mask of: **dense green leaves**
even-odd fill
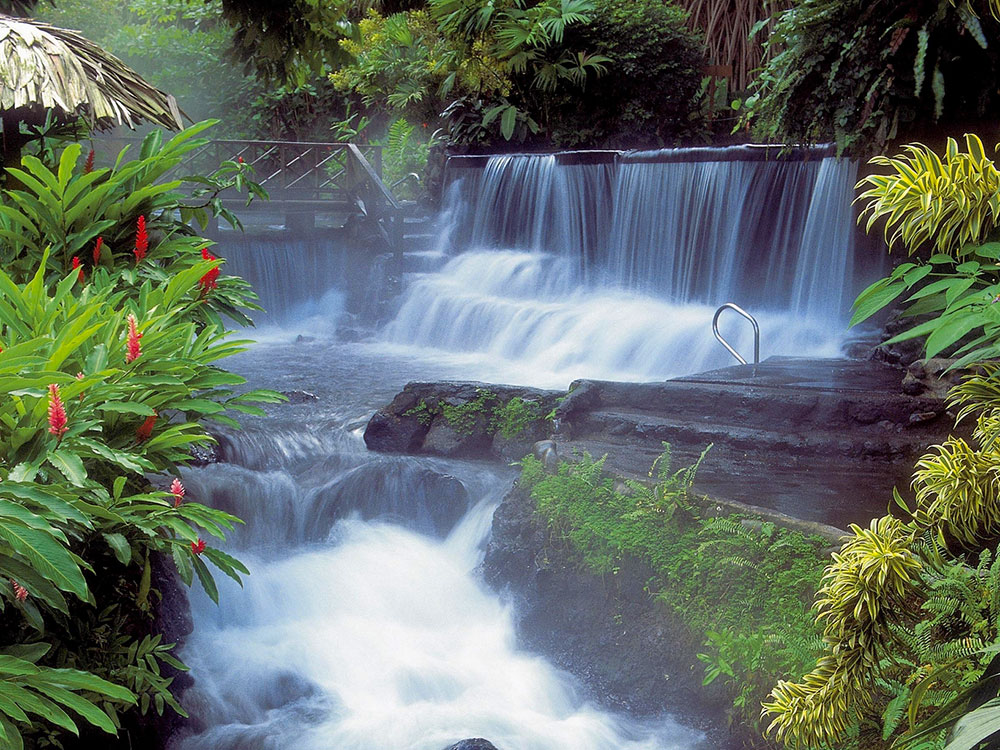
[[[77,732],[79,719],[111,734],[119,731],[119,710],[183,710],[170,693],[171,678],[160,668],[184,669],[158,635],[149,634],[149,613],[155,601],[153,560],[174,559],[181,578],[191,585],[195,576],[212,599],[219,597],[211,567],[238,581],[249,571],[234,558],[205,544],[202,536],[222,540],[240,519],[150,484],[150,476],[175,477],[194,445],[212,441],[201,422],[210,418],[236,425],[228,411],[260,413],[256,403],[280,400],[279,395],[266,392],[237,393],[244,380],[217,367],[220,360],[244,349],[247,342],[233,339],[222,323],[222,315],[241,321],[252,304],[245,281],[212,276],[221,261],[204,259],[201,249],[209,245],[180,220],[187,208],[167,174],[187,151],[203,143],[196,136],[209,125],[202,123],[164,142],[158,133],[146,138],[135,161],[120,155],[114,167],[89,172],[81,167],[81,147],[70,144],[51,164],[26,156],[15,174],[19,186],[3,193],[0,286],[0,571],[0,605],[7,626],[0,639],[0,746],[57,742],[59,731]],[[144,217],[149,237],[144,256],[133,251],[140,245],[137,216]],[[73,256],[85,258],[82,275],[70,264]],[[247,183],[239,165],[231,165],[231,174]],[[90,252],[101,236],[103,253]]]
[[[988,0],[935,0],[872,2],[864,0],[803,0],[782,11],[766,44],[771,58],[752,85],[753,93],[746,101],[746,117],[761,136],[786,142],[809,141],[833,141],[842,149],[872,153],[893,138],[905,137],[923,123],[995,117],[1000,98],[990,83],[1000,66],[1000,26]]]

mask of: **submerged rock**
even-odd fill
[[[472,738],[463,740],[447,747],[443,750],[498,750],[494,744],[487,740],[482,738]]]
[[[299,404],[320,401],[319,397],[307,391],[301,390],[281,391],[281,393],[288,399],[288,403],[293,404]]]

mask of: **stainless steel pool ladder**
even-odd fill
[[[734,303],[725,303],[716,310],[712,323],[713,333],[716,339],[742,364],[748,364],[747,360],[742,357],[724,338],[721,334],[718,327],[718,322],[722,312],[728,309],[732,309],[746,319],[752,324],[754,332],[754,357],[753,362],[755,365],[759,363],[760,353],[760,330],[757,320],[750,314]]]

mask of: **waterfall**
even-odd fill
[[[457,351],[508,364],[507,379],[557,386],[577,377],[661,379],[733,363],[711,335],[711,315],[723,302],[734,302],[751,311],[762,323],[762,355],[836,356],[840,352],[849,306],[860,285],[855,276],[855,229],[851,202],[858,164],[803,148],[785,158],[760,148],[740,147],[728,149],[682,149],[620,154],[508,155],[452,161],[448,199],[450,258],[440,269],[413,274],[395,319],[382,331],[381,340],[403,347],[433,348],[453,355]],[[751,330],[741,322],[724,318],[723,333],[745,353],[752,351]]]
[[[195,720],[171,741],[172,750],[440,750],[463,738],[485,736],[503,750],[694,750],[705,746],[702,732],[682,726],[668,714],[639,720],[599,708],[578,682],[541,657],[518,649],[513,608],[484,586],[475,571],[481,563],[494,509],[513,478],[513,469],[474,462],[369,453],[355,427],[357,414],[369,413],[409,379],[461,377],[464,373],[433,363],[396,359],[363,347],[327,341],[303,342],[288,339],[259,345],[234,362],[256,387],[282,387],[310,382],[318,400],[275,407],[267,419],[247,419],[243,430],[220,436],[220,463],[182,471],[188,496],[231,512],[247,520],[226,542],[227,551],[245,562],[251,571],[242,587],[219,575],[219,606],[198,590],[192,596],[194,628],[179,655],[191,666],[195,682],[182,701]]]

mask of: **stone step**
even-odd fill
[[[743,424],[723,421],[725,414],[716,413],[681,419],[637,410],[614,409],[589,411],[580,415],[569,427],[573,440],[584,440],[597,436],[611,436],[642,442],[682,444],[696,448],[710,443],[728,445],[736,449],[754,452],[788,452],[803,455],[813,455],[831,453],[846,457],[878,457],[888,459],[912,457],[916,447],[927,444],[923,433],[885,422],[862,428],[829,427],[815,429],[805,420],[800,424],[784,421],[750,420]]]
[[[779,451],[742,451],[727,443],[716,443],[708,452],[696,475],[693,491],[712,498],[766,508],[806,520],[844,528],[851,522],[865,524],[869,518],[885,514],[895,486],[907,499],[914,461],[907,459],[896,460],[852,458],[828,454],[795,455]],[[595,459],[606,455],[605,469],[615,474],[648,482],[650,468],[663,451],[661,447],[619,438],[603,437],[557,442],[559,454],[565,457],[587,453]],[[671,446],[671,469],[675,471],[694,464],[706,446],[678,443]]]
[[[781,432],[840,431],[884,433],[893,430],[904,430],[919,439],[921,433],[938,434],[940,430],[935,424],[947,410],[944,402],[937,398],[907,395],[901,391],[902,372],[879,363],[838,360],[795,360],[797,377],[789,377],[789,358],[773,358],[757,366],[739,366],[668,381],[649,383],[625,383],[585,380],[574,383],[569,396],[560,408],[558,416],[575,424],[583,415],[593,412],[613,412],[635,416],[633,421],[642,422],[642,417],[665,418],[679,424],[715,424]]]

